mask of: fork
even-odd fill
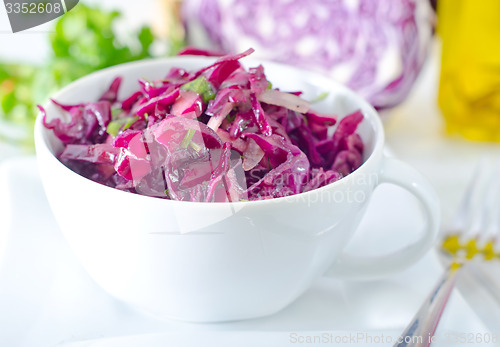
[[[495,170],[487,169],[487,158],[482,158],[469,182],[463,198],[449,227],[443,236],[441,244],[438,250],[440,256],[448,265],[445,271],[413,319],[408,325],[402,334],[397,340],[395,347],[426,347],[431,345],[434,340],[434,334],[451,293],[462,270],[472,261],[482,262],[500,259],[500,254],[495,247],[498,242],[497,238],[500,233],[500,218],[498,200],[500,185],[498,165]],[[493,282],[489,281],[485,276],[475,276],[477,280],[488,286],[494,286]],[[496,287],[493,292],[500,296],[500,288]]]

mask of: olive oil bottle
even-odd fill
[[[468,139],[475,140],[500,142],[500,0],[439,0],[437,4],[438,18],[438,33],[442,40],[442,51],[440,80],[438,100],[440,108],[445,119],[446,129],[449,134],[460,134]]]

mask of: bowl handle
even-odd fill
[[[398,250],[388,254],[370,257],[356,256],[347,253],[343,253],[326,273],[325,275],[339,278],[373,278],[382,277],[395,272],[403,270],[418,261],[431,247],[435,241],[440,223],[440,206],[438,197],[427,180],[419,173],[409,165],[396,159],[385,156],[379,174],[378,184],[385,183],[393,184],[401,187],[413,194],[419,201],[422,206],[427,222],[425,230],[417,241]]]

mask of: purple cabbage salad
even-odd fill
[[[58,156],[59,160],[73,171],[93,181],[128,192],[174,200],[204,202],[226,202],[249,201],[283,197],[309,191],[333,182],[351,173],[362,164],[364,144],[356,130],[363,117],[359,110],[337,121],[337,116],[315,112],[299,91],[289,92],[274,89],[266,77],[262,65],[246,70],[238,60],[254,52],[250,49],[240,54],[222,56],[212,64],[195,72],[173,67],[164,78],[153,82],[140,78],[137,90],[123,100],[117,99],[122,77],[115,78],[109,88],[97,101],[70,105],[65,105],[52,100],[68,117],[67,122],[57,118],[48,121],[45,110],[40,106],[44,126],[52,131],[64,144],[64,149]],[[198,50],[195,54],[210,54]]]

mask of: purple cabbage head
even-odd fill
[[[206,46],[227,52],[239,52],[251,44],[257,51],[256,57],[285,63],[327,74],[356,91],[379,109],[390,108],[401,102],[408,94],[425,60],[432,35],[434,15],[428,0],[254,0],[184,0],[182,12],[190,44],[197,46]]]

